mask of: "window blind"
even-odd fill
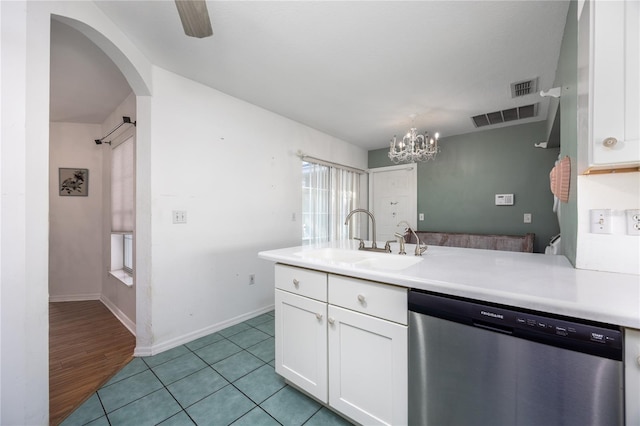
[[[112,232],[132,232],[134,227],[134,138],[131,137],[112,149],[111,197],[112,223]]]
[[[303,204],[302,209],[303,221],[302,239],[303,245],[308,245],[331,241],[349,239],[349,226],[344,224],[345,219],[349,212],[357,207],[359,203],[360,174],[356,171],[344,169],[339,167],[311,162],[303,161],[302,166],[303,177],[302,188],[302,194]],[[359,217],[353,216],[350,225],[352,229],[359,229]]]

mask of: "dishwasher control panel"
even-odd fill
[[[618,360],[622,360],[622,347],[623,333],[619,327],[573,318],[487,303],[415,290],[410,290],[409,295],[409,310],[423,314],[506,334],[563,348]]]
[[[542,318],[538,316],[533,316],[520,313],[515,313],[515,321],[519,327],[526,327],[541,332],[555,335],[561,337],[582,340],[604,345],[609,345],[613,347],[622,348],[622,335],[620,330],[606,328],[552,318]]]

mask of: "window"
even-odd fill
[[[302,245],[309,245],[349,238],[349,227],[343,224],[349,212],[358,206],[359,199],[360,173],[335,166],[303,161],[302,166],[303,177],[302,182]],[[350,225],[355,229],[358,225],[358,218],[354,216]]]
[[[133,240],[134,222],[134,193],[135,189],[134,180],[134,138],[130,137],[122,143],[113,147],[111,158],[111,231],[112,235],[111,254],[111,271],[122,271],[131,276],[134,270],[133,256],[134,248]]]
[[[131,275],[133,272],[133,234],[123,234],[123,270]]]

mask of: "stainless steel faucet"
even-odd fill
[[[363,242],[364,241],[360,240],[359,250],[378,251],[385,252],[389,252],[391,251],[388,243],[385,244],[385,248],[377,248],[376,239],[376,224],[374,215],[369,211],[365,209],[359,208],[351,211],[347,216],[344,224],[347,225],[353,214],[358,213],[365,213],[370,217],[372,225],[372,243],[371,247],[365,247]]]
[[[405,224],[408,230],[412,232],[416,239],[416,246],[414,254],[417,256],[421,256],[427,249],[429,247],[425,244],[422,244],[418,236],[414,230],[412,228],[408,222],[403,220],[398,223],[397,226],[399,226],[403,224]],[[400,249],[403,249],[404,244],[402,244]],[[398,234],[395,235],[398,236]],[[403,240],[404,242],[404,237]]]
[[[398,254],[402,255],[406,255],[404,235],[397,232],[393,234],[397,239],[399,243],[399,250]]]

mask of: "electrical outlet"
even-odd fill
[[[532,214],[530,213],[525,213],[524,215],[523,222],[526,223],[531,223],[532,221]]]
[[[249,285],[254,285],[255,283],[255,274],[250,274],[249,277]]]
[[[590,232],[600,234],[611,234],[611,209],[594,209],[590,211]]]
[[[626,212],[627,234],[630,235],[640,235],[640,209],[631,209],[624,211]]]
[[[186,224],[187,222],[187,212],[185,211],[173,211],[172,214],[173,220],[173,224]]]
[[[424,213],[419,213],[419,219],[420,221],[424,221]]]

